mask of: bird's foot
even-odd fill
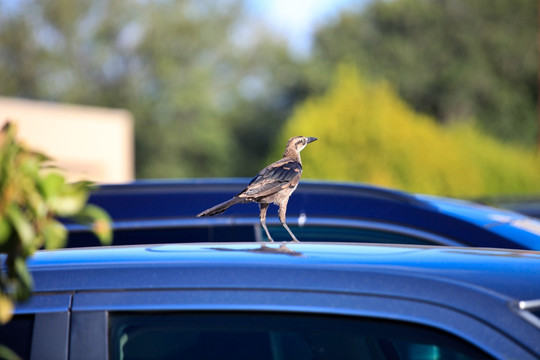
[[[285,244],[281,244],[279,247],[279,251],[282,252],[286,253],[290,253],[294,252],[294,251],[288,248]]]

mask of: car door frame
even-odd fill
[[[471,344],[497,359],[518,358],[524,360],[538,359],[538,355],[517,341],[520,331],[527,331],[526,326],[511,336],[502,332],[479,318],[445,305],[416,299],[369,294],[297,290],[256,289],[173,289],[169,290],[147,290],[92,292],[81,292],[74,295],[69,360],[109,359],[108,333],[109,329],[108,318],[112,312],[137,312],[190,311],[229,312],[233,311],[295,313],[318,315],[335,315],[397,321],[425,326],[454,335],[466,342]]]

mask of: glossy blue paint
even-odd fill
[[[524,248],[540,250],[540,221],[536,219],[511,211],[483,205],[468,201],[423,195],[416,195],[417,198],[427,201],[441,212],[449,215],[475,224],[503,237],[510,239]]]
[[[115,276],[122,274],[126,277],[121,283],[124,288],[140,289],[146,287],[159,288],[181,288],[196,285],[201,288],[209,277],[192,275],[199,271],[207,275],[218,270],[229,273],[238,273],[238,280],[231,280],[242,285],[265,286],[276,283],[265,276],[285,276],[290,272],[319,271],[361,273],[383,273],[422,279],[435,278],[447,283],[456,282],[469,283],[517,300],[540,298],[540,253],[523,251],[496,249],[474,249],[447,247],[397,246],[377,246],[353,244],[286,244],[282,250],[278,244],[262,245],[252,243],[220,244],[188,244],[80,249],[38,252],[29,262],[30,269],[36,273],[36,291],[43,291],[54,283],[55,290],[94,290],[109,287],[107,279],[93,275],[103,270],[116,271]],[[185,271],[194,277],[165,275]],[[47,275],[50,282],[45,286],[40,282],[43,274]],[[86,279],[82,283],[79,278],[71,276],[75,270]],[[295,288],[301,288],[305,285],[300,281],[295,281]],[[113,279],[112,286],[119,287],[118,279]],[[156,281],[148,281],[147,276],[156,277]],[[155,269],[155,272],[144,270],[146,268]],[[314,283],[322,284],[319,278]]]
[[[81,355],[87,347],[103,349],[95,358],[106,358],[107,315],[111,312],[155,312],[172,311],[265,312],[322,315],[335,315],[406,322],[432,327],[448,332],[476,346],[499,359],[513,358],[534,359],[540,356],[540,327],[535,325],[533,313],[520,308],[522,301],[540,299],[540,253],[532,251],[391,245],[374,245],[323,243],[276,243],[267,245],[258,243],[206,243],[202,244],[169,244],[38,251],[28,263],[35,281],[35,302],[17,308],[17,313],[31,313],[47,309],[53,298],[61,297],[73,314],[72,332],[85,334],[70,345],[70,352]],[[89,332],[86,325],[90,322],[96,324],[95,329]]]
[[[434,239],[432,243],[471,246],[540,250],[540,222],[515,213],[460,200],[413,194],[361,184],[312,181],[302,181],[290,200],[287,213],[290,224],[294,224],[301,217],[306,219],[306,227],[334,222],[355,220],[384,227],[396,226],[432,234]],[[250,179],[191,179],[174,181],[143,181],[122,185],[104,185],[90,197],[90,201],[105,208],[122,228],[162,228],[166,221],[168,229],[192,229],[192,233],[183,233],[175,242],[210,241],[255,241],[252,228],[258,225],[258,209],[256,204],[235,205],[218,217],[201,219],[194,217],[198,212],[233,196],[243,189]],[[144,239],[122,240],[121,244],[156,242],[150,234]],[[271,207],[268,214],[268,224],[278,224],[276,207]],[[249,224],[248,228],[242,228],[240,224]],[[448,239],[440,241],[436,237]],[[73,242],[69,246],[79,246]],[[220,233],[215,236],[214,229]],[[71,225],[71,230],[78,227]]]

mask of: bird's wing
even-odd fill
[[[295,187],[298,183],[300,179],[302,171],[302,165],[297,161],[288,158],[284,158],[262,169],[257,176],[253,178],[247,187],[239,196],[242,197],[253,197],[257,198],[271,195],[287,187]]]

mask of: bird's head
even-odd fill
[[[317,138],[313,137],[296,136],[289,139],[286,149],[293,149],[298,153],[308,144],[312,142],[317,140]]]

